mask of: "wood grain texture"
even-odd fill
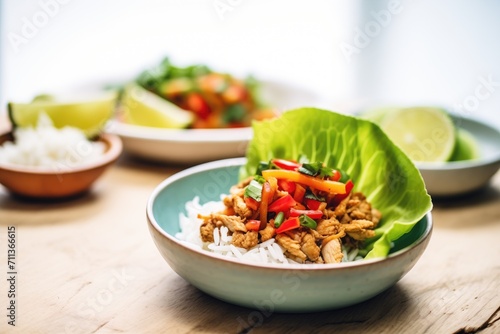
[[[434,200],[433,212],[435,227],[428,249],[413,269],[395,286],[366,302],[340,310],[307,314],[279,314],[270,309],[255,310],[231,305],[208,296],[187,283],[169,268],[153,244],[146,225],[145,208],[149,195],[156,185],[180,168],[147,165],[122,158],[117,165],[108,171],[90,193],[80,198],[57,203],[29,202],[10,197],[4,190],[0,189],[0,260],[2,272],[6,273],[6,227],[13,225],[17,227],[18,305],[16,327],[8,326],[3,313],[0,322],[0,332],[39,333],[295,333],[500,333],[500,241],[500,172],[495,178],[491,186],[479,193],[452,200]],[[7,305],[5,278],[0,286],[0,309]]]

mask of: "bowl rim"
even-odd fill
[[[111,120],[107,128],[109,132],[127,138],[132,138],[150,140],[177,142],[192,142],[215,143],[230,142],[247,141],[251,139],[253,131],[251,127],[230,128],[212,129],[180,129],[158,128],[124,123],[118,120]]]
[[[240,157],[213,161],[194,166],[183,170],[168,177],[155,187],[148,199],[146,209],[147,223],[158,233],[169,240],[171,242],[195,255],[207,256],[213,260],[217,260],[245,267],[255,267],[276,270],[281,270],[286,271],[291,269],[304,271],[313,270],[339,270],[347,268],[354,268],[370,266],[398,258],[411,250],[416,248],[427,240],[432,233],[433,227],[433,223],[431,211],[429,211],[420,219],[427,218],[427,225],[424,232],[414,243],[399,250],[391,254],[384,258],[378,258],[349,262],[345,262],[333,264],[279,264],[246,262],[220,255],[216,253],[212,253],[202,249],[198,246],[185,241],[179,240],[162,229],[153,214],[153,205],[160,192],[169,185],[176,181],[194,174],[218,168],[241,166],[246,162],[246,157]]]
[[[123,145],[119,136],[113,134],[101,133],[96,140],[107,143],[108,149],[99,158],[92,162],[69,168],[60,170],[54,170],[53,168],[39,167],[29,167],[20,165],[0,163],[0,170],[3,170],[18,173],[24,173],[44,175],[67,174],[76,173],[90,170],[107,165],[117,160],[123,149]],[[5,136],[12,135],[12,131],[7,131],[9,132],[0,133],[0,138]],[[5,141],[0,144],[1,146]]]

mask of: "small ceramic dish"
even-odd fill
[[[490,180],[500,168],[500,131],[497,129],[481,121],[452,115],[453,120],[457,127],[466,130],[475,138],[479,151],[479,158],[474,160],[454,161],[441,164],[433,163],[415,163],[422,175],[428,192],[432,196],[440,197],[462,195],[478,190],[486,186]]]
[[[395,241],[389,255],[385,258],[374,259],[335,264],[258,264],[244,263],[234,258],[228,258],[204,250],[174,237],[180,231],[179,214],[185,211],[185,204],[196,196],[200,196],[200,203],[211,201],[219,201],[221,193],[227,193],[229,187],[237,182],[239,170],[246,160],[241,158],[216,161],[189,168],[165,180],[154,190],[147,203],[147,212],[148,226],[153,239],[160,253],[175,272],[199,289],[226,302],[257,309],[263,305],[278,312],[309,312],[340,308],[359,303],[373,297],[392,286],[399,280],[413,267],[424,251],[430,239],[433,224],[430,211],[410,231]]]
[[[94,182],[103,174],[105,170],[117,160],[122,150],[122,142],[118,136],[109,134],[103,134],[97,139],[106,145],[106,149],[103,155],[98,160],[80,167],[76,166],[68,169],[62,169],[58,170],[50,169],[40,169],[32,167],[16,166],[16,165],[0,163],[0,183],[13,194],[25,197],[44,199],[52,199],[69,197],[78,195],[90,189]],[[0,135],[0,145],[7,141],[12,141],[12,133],[8,132]]]

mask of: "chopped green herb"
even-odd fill
[[[260,161],[258,166],[257,167],[256,175],[262,175],[262,171],[265,170],[270,169],[270,168],[272,164],[269,162],[264,161]]]
[[[325,201],[325,198],[322,196],[318,196],[313,193],[313,192],[308,189],[307,189],[304,197],[308,199],[311,199],[319,201]]]
[[[267,180],[261,175],[256,175],[255,177],[254,175],[254,180],[261,184],[262,184]]]
[[[262,184],[258,182],[258,181],[254,179],[249,184],[246,188],[245,191],[244,196],[252,198],[257,201],[261,201],[262,188]]]
[[[274,225],[276,229],[277,228],[281,225],[284,220],[284,214],[283,212],[279,212],[276,216],[274,221]]]
[[[299,169],[298,170],[300,173],[311,176],[314,176],[318,174],[319,169],[317,165],[319,163],[313,164],[315,163],[303,163]]]
[[[303,214],[304,215],[299,216],[299,220],[301,225],[312,229],[316,229],[317,225],[316,221],[308,216]]]
[[[316,163],[303,163],[301,167],[300,167],[298,171],[304,174],[312,176],[327,177],[332,176],[333,174],[333,170],[329,167],[323,166],[323,163],[319,162],[314,162]]]

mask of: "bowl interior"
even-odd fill
[[[190,201],[197,195],[200,199],[200,203],[205,203],[208,201],[219,201],[222,194],[227,194],[231,186],[238,182],[239,169],[245,162],[245,158],[235,158],[209,163],[190,168],[169,178],[159,185],[151,197],[150,203],[151,207],[151,214],[161,230],[175,239],[175,234],[180,231],[179,220],[179,215],[181,212],[186,214],[185,206],[186,202]],[[396,253],[415,244],[429,233],[432,225],[428,216],[425,216],[417,223],[411,231],[394,242],[394,246],[391,250],[390,254]]]

